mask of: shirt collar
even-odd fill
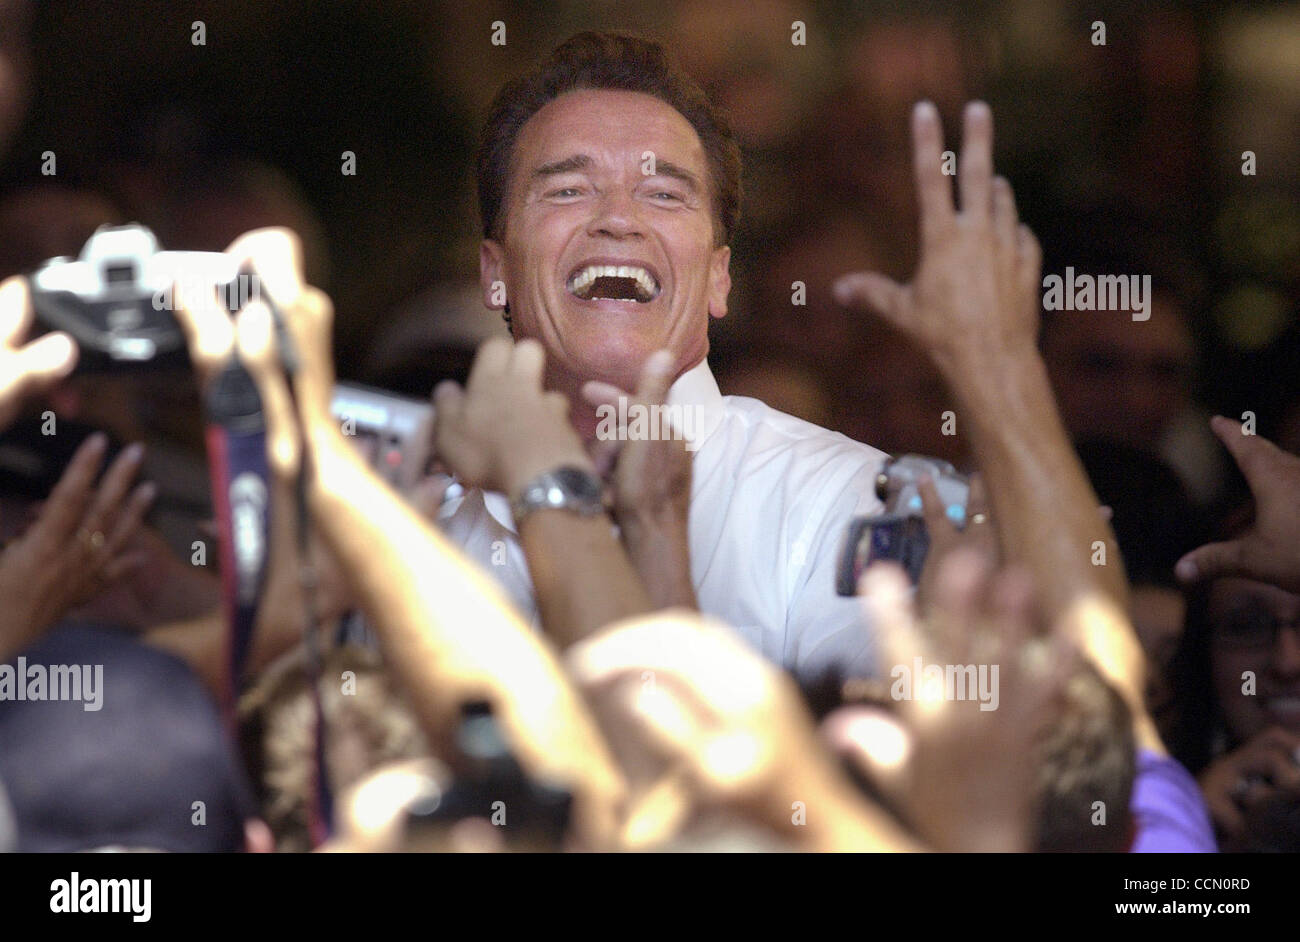
[[[667,405],[689,407],[697,411],[694,416],[686,419],[688,426],[683,432],[697,451],[722,421],[724,409],[721,392],[705,358],[700,363],[680,375],[671,386],[667,398]]]

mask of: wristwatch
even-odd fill
[[[563,509],[584,516],[594,516],[605,512],[603,497],[603,481],[592,472],[573,466],[562,466],[536,476],[511,500],[511,509],[517,527],[528,514],[540,509]]]

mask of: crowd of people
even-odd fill
[[[318,230],[274,174],[212,172],[159,187],[191,211],[168,213],[169,241],[250,218],[281,224],[237,234],[224,251],[259,277],[260,293],[232,315],[213,293],[178,285],[173,312],[185,336],[191,373],[86,374],[73,337],[36,327],[30,282],[19,274],[0,284],[0,662],[0,802],[0,848],[24,850],[478,850],[1143,851],[1294,850],[1300,842],[1300,460],[1234,418],[1205,421],[1252,495],[1220,528],[1199,524],[1213,495],[1147,447],[1187,405],[1178,292],[1157,287],[1153,334],[1137,320],[1057,311],[1043,324],[1043,251],[994,164],[993,112],[978,100],[961,109],[960,149],[929,100],[909,114],[918,264],[906,283],[867,269],[881,256],[848,216],[819,220],[763,269],[772,300],[804,276],[816,301],[799,322],[765,327],[771,346],[749,369],[851,436],[722,389],[709,368],[710,322],[728,315],[741,195],[742,153],[729,120],[659,44],[619,33],[578,33],[500,90],[488,109],[478,149],[481,302],[506,322],[478,348],[464,377],[432,388],[431,473],[404,492],[386,481],[331,408],[338,354]],[[870,335],[874,355],[930,388],[909,441],[974,473],[964,514],[950,515],[929,479],[919,483],[930,551],[916,586],[891,562],[868,567],[854,597],[835,594],[836,571],[849,521],[882,511],[875,484],[887,454],[870,444],[870,413],[889,383],[869,370],[851,410],[823,404],[800,334],[814,330],[830,357]],[[234,359],[248,371],[260,399],[271,488],[266,562],[248,655],[231,660],[230,547],[194,535],[209,482],[190,448],[204,441],[199,406]],[[27,5],[1,1],[0,146],[20,110],[22,54],[6,48]],[[641,434],[626,417],[664,406],[692,416],[686,434]],[[33,225],[39,245],[0,248],[28,268],[67,237]],[[77,670],[77,697],[54,698],[54,676]],[[878,325],[836,341],[846,316]],[[175,453],[145,451],[161,424]],[[950,409],[961,439],[932,434]],[[89,194],[77,206],[121,223]]]

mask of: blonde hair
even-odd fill
[[[430,757],[429,747],[408,703],[387,672],[378,653],[364,646],[344,645],[329,652],[320,673],[319,686],[325,733],[325,753],[331,791],[336,797],[376,767],[395,760]],[[308,818],[314,779],[316,714],[309,686],[305,648],[299,648],[274,665],[240,701],[240,721],[261,729],[255,747],[260,754],[262,812],[275,838],[277,851],[304,852],[311,849]]]

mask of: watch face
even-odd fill
[[[578,468],[570,467],[562,467],[553,472],[554,479],[567,491],[580,499],[599,502],[602,496],[602,486],[598,478],[593,474]]]

